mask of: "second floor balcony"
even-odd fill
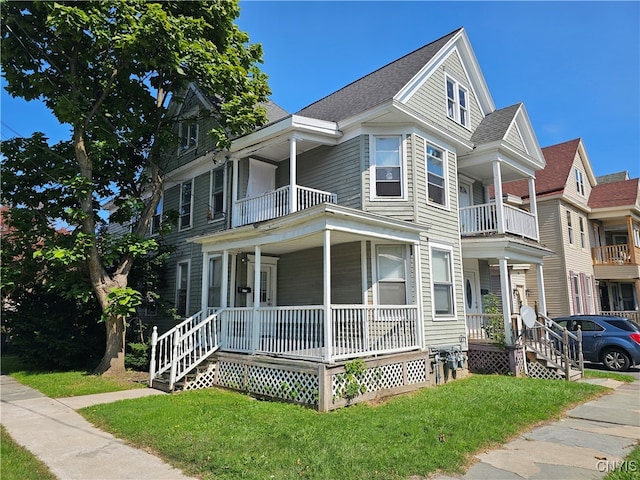
[[[232,227],[238,227],[285,216],[296,211],[307,209],[322,203],[330,203],[337,204],[337,195],[332,193],[297,185],[294,188],[295,193],[292,200],[291,184],[257,196],[240,199],[233,204]]]
[[[459,208],[461,236],[469,236],[507,233],[538,241],[537,217],[534,214],[507,204],[503,204],[501,211],[495,203],[482,204]]]
[[[592,248],[592,256],[594,265],[640,265],[640,248],[632,244],[618,244],[616,245],[611,245],[595,247]]]

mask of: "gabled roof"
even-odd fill
[[[592,209],[615,207],[634,206],[638,204],[639,197],[640,178],[600,184],[595,186],[591,191],[588,204]]]
[[[499,141],[504,139],[522,103],[518,103],[509,107],[503,108],[490,113],[484,117],[471,137],[471,141],[475,144],[479,144],[490,143],[495,141]]]
[[[576,155],[581,141],[580,137],[579,138],[548,147],[542,148],[542,152],[546,161],[546,168],[536,171],[536,194],[538,197],[563,193]],[[529,198],[528,180],[524,179],[505,183],[503,186],[503,191],[523,198]]]
[[[323,120],[337,122],[365,111],[393,98],[430,61],[462,28],[460,28],[404,56],[369,74],[297,112],[298,115]]]

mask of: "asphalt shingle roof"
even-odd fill
[[[297,115],[328,121],[339,121],[365,111],[393,98],[441,49],[449,40],[461,30],[460,28],[406,55],[371,73],[297,112]]]
[[[636,178],[617,182],[605,183],[596,185],[591,191],[589,198],[588,204],[592,209],[611,207],[632,206],[636,204],[638,200],[638,191],[640,179]]]
[[[488,143],[501,140],[505,138],[509,127],[522,103],[518,103],[509,107],[497,110],[485,116],[471,137],[471,141],[477,145]]]

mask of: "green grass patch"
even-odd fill
[[[13,440],[4,427],[0,426],[0,468],[3,480],[56,480],[56,478],[50,471],[47,466],[34,456],[30,451],[19,445]]]
[[[635,378],[631,375],[614,372],[598,370],[593,370],[585,369],[584,374],[584,378],[608,378],[622,382],[626,383],[630,383],[634,382]]]
[[[44,372],[35,370],[15,357],[2,357],[0,361],[0,368],[2,372],[11,376],[21,383],[37,390],[49,397],[58,398],[119,391],[135,388],[142,388],[147,385],[134,379],[140,375],[134,375],[123,377],[107,377],[94,375],[87,372],[78,371],[58,372]]]
[[[640,445],[637,445],[623,461],[618,464],[614,471],[608,473],[604,478],[604,480],[637,480],[640,476]]]
[[[400,396],[378,405],[361,404],[328,413],[321,413],[296,405],[256,400],[244,395],[218,389],[200,390],[165,396],[156,396],[86,408],[81,411],[91,422],[140,447],[149,448],[183,471],[206,479],[325,478],[358,479],[405,479],[412,475],[425,476],[439,470],[451,473],[461,473],[473,454],[481,449],[503,443],[522,431],[544,421],[558,417],[567,408],[596,396],[607,390],[603,387],[582,383],[496,376],[474,375],[466,379]]]

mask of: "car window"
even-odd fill
[[[582,325],[581,326],[583,332],[602,331],[605,329],[593,321],[585,320],[580,321],[576,322]]]
[[[638,325],[631,321],[627,321],[619,319],[606,319],[605,322],[611,325],[626,331],[634,332],[639,331]]]

